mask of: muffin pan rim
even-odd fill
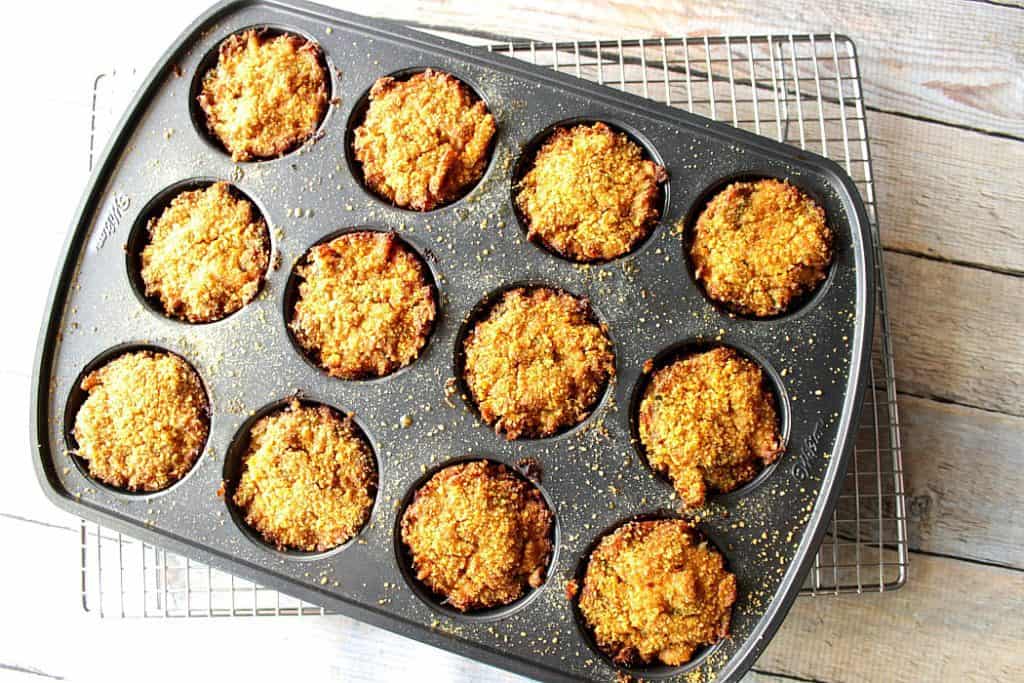
[[[518,464],[506,462],[492,454],[468,453],[439,460],[407,486],[399,501],[394,524],[392,545],[393,555],[400,573],[412,592],[425,604],[434,611],[461,623],[495,623],[526,610],[541,597],[555,579],[555,573],[558,566],[562,536],[558,512],[553,500],[544,487],[540,478],[533,478],[522,472]],[[488,608],[462,612],[443,604],[439,597],[414,576],[409,549],[401,537],[401,526],[406,510],[414,502],[417,492],[436,475],[448,468],[476,461],[486,462],[503,466],[516,477],[539,492],[542,500],[552,516],[550,536],[552,546],[548,559],[543,583],[538,588],[528,587],[520,597],[509,603]]]
[[[831,427],[837,447],[829,464],[823,469],[820,489],[815,486],[814,509],[770,604],[718,673],[727,680],[751,665],[787,611],[814,556],[810,553],[826,530],[825,520],[838,495],[837,481],[846,467],[868,367],[873,308],[873,266],[866,212],[852,183],[835,163],[678,111],[670,113],[637,96],[616,93],[578,82],[566,74],[554,74],[492,55],[475,54],[469,49],[384,22],[369,20],[301,2],[252,3],[231,1],[219,4],[194,23],[167,53],[137,95],[96,168],[82,202],[48,298],[49,312],[44,319],[33,374],[35,388],[31,423],[32,441],[39,445],[34,464],[46,494],[59,506],[74,512],[85,511],[88,516],[143,539],[262,582],[271,582],[304,599],[327,604],[358,618],[493,664],[550,680],[562,680],[577,675],[594,675],[593,669],[563,673],[544,664],[543,658],[518,647],[506,652],[478,642],[433,631],[427,625],[359,602],[344,594],[292,579],[272,563],[268,565],[225,550],[222,546],[199,544],[170,530],[142,525],[132,514],[140,509],[137,503],[122,505],[106,503],[102,495],[77,498],[57,469],[49,447],[51,405],[50,386],[54,373],[57,340],[65,320],[68,282],[77,276],[77,259],[93,235],[90,218],[109,204],[108,182],[125,141],[134,130],[142,107],[160,86],[173,63],[185,53],[184,42],[215,21],[222,21],[233,11],[287,11],[302,20],[322,22],[364,35],[369,40],[397,40],[410,49],[430,50],[477,67],[495,68],[511,77],[525,78],[539,86],[561,88],[570,96],[586,96],[593,105],[626,111],[629,118],[650,125],[686,129],[692,136],[724,140],[782,164],[816,174],[833,189],[846,214],[852,244],[849,255],[852,299],[849,314],[858,320],[851,333],[849,368],[841,410]],[[722,322],[729,329],[743,334],[743,326]],[[162,344],[167,329],[156,326]]]
[[[650,358],[651,366],[649,371],[642,369],[638,378],[630,389],[628,408],[631,439],[634,451],[654,477],[671,488],[673,484],[667,473],[657,470],[650,462],[639,434],[639,411],[643,396],[654,374],[670,365],[693,355],[719,348],[731,349],[742,357],[754,363],[763,372],[762,385],[768,388],[775,408],[782,451],[772,463],[762,467],[755,476],[735,489],[725,492],[712,489],[707,495],[707,504],[734,501],[747,495],[769,482],[781,461],[789,454],[792,405],[780,375],[769,359],[745,344],[735,340],[725,341],[687,337],[678,340]]]
[[[503,129],[487,96],[477,83],[450,69],[436,66],[425,65],[405,67],[379,76],[357,96],[345,120],[343,140],[345,162],[349,172],[365,195],[374,200],[381,206],[407,214],[429,216],[453,209],[477,193],[477,189],[489,180],[495,165],[494,160],[503,138]],[[398,205],[377,193],[367,185],[361,162],[356,159],[353,146],[356,129],[363,124],[370,105],[370,92],[379,78],[390,77],[398,81],[404,81],[429,70],[439,72],[453,77],[478,100],[483,102],[487,110],[495,119],[496,128],[487,149],[487,161],[483,172],[477,180],[461,190],[457,197],[424,211]]]
[[[306,562],[328,559],[343,552],[359,541],[365,530],[375,521],[380,495],[381,483],[383,479],[383,468],[374,439],[355,414],[346,412],[327,400],[297,392],[293,395],[270,401],[252,413],[240,424],[225,451],[222,467],[223,479],[223,503],[239,532],[253,544],[277,558],[292,561]],[[305,551],[293,548],[279,548],[263,537],[262,533],[247,524],[242,509],[232,500],[244,467],[243,458],[250,442],[249,435],[253,426],[262,418],[278,414],[288,408],[292,401],[296,401],[303,407],[325,407],[342,417],[347,417],[355,428],[357,436],[363,440],[369,449],[374,465],[376,480],[373,487],[373,499],[365,521],[349,539],[331,548],[321,551]],[[238,477],[230,477],[236,470]]]
[[[569,599],[575,624],[587,646],[617,671],[644,679],[662,680],[686,674],[697,669],[721,647],[724,637],[711,644],[699,646],[690,660],[677,666],[670,666],[657,660],[647,663],[616,664],[608,654],[598,646],[593,631],[579,605],[586,575],[592,555],[604,539],[630,523],[652,521],[677,520],[686,522],[695,533],[698,540],[706,542],[723,558],[725,569],[729,572],[729,556],[722,549],[720,544],[697,523],[676,511],[664,509],[644,510],[621,517],[595,534],[585,548],[573,568],[572,578],[576,583],[576,593]],[[737,604],[741,598],[737,595]]]
[[[185,354],[159,345],[144,341],[125,341],[106,348],[82,366],[64,400],[63,421],[63,439],[69,457],[84,478],[114,495],[136,500],[150,500],[160,497],[185,484],[198,469],[209,450],[214,416],[209,390],[203,377]],[[76,453],[79,444],[73,433],[78,413],[90,393],[81,388],[82,381],[89,374],[128,354],[142,351],[175,356],[185,363],[198,379],[205,398],[205,411],[207,434],[193,462],[185,474],[161,489],[150,491],[134,491],[107,483],[95,477],[90,473],[87,461]]]
[[[396,230],[372,224],[358,224],[332,230],[308,246],[295,260],[290,267],[282,285],[282,300],[280,313],[286,336],[293,349],[311,368],[335,381],[362,383],[369,385],[386,381],[413,369],[428,350],[445,318],[444,293],[439,283],[443,280],[439,269],[424,253],[426,249],[421,248]],[[435,315],[417,356],[409,362],[384,375],[370,376],[336,377],[328,374],[328,370],[312,358],[313,351],[303,348],[291,327],[295,306],[298,301],[301,277],[296,272],[299,266],[306,263],[307,257],[315,247],[328,243],[342,236],[362,232],[370,232],[393,236],[421,265],[433,298]]]
[[[262,205],[248,193],[237,186],[233,181],[206,175],[198,175],[176,181],[160,190],[145,203],[130,226],[125,246],[125,263],[126,275],[138,300],[153,313],[178,324],[189,326],[199,326],[216,325],[244,312],[260,297],[274,269],[276,250],[270,224]],[[259,287],[251,299],[236,310],[213,320],[194,322],[169,314],[156,296],[146,296],[141,273],[141,252],[148,244],[148,225],[151,220],[159,217],[175,198],[185,192],[206,189],[221,182],[226,184],[233,195],[250,203],[254,210],[255,218],[263,221],[268,260],[260,279]]]
[[[555,284],[553,280],[527,278],[503,283],[488,290],[468,311],[460,322],[455,335],[452,353],[452,368],[459,397],[473,415],[479,425],[489,431],[497,438],[511,442],[540,443],[569,438],[584,431],[592,426],[592,421],[604,413],[605,408],[609,402],[614,402],[614,389],[618,381],[620,360],[615,339],[605,319],[589,297],[578,294],[563,286]],[[465,342],[477,324],[483,321],[498,304],[505,294],[516,289],[531,291],[539,289],[549,289],[562,294],[566,294],[586,304],[592,322],[598,325],[611,345],[613,360],[613,374],[602,383],[598,397],[592,404],[586,417],[576,424],[565,426],[546,436],[524,435],[511,440],[482,418],[479,407],[465,378]]]
[[[583,115],[565,118],[549,124],[533,134],[517,152],[508,181],[509,200],[514,217],[526,241],[549,256],[573,265],[585,265],[593,267],[607,266],[638,255],[653,242],[657,233],[666,228],[666,218],[671,212],[671,187],[673,179],[670,175],[658,185],[658,217],[650,227],[645,236],[640,239],[626,252],[608,259],[577,260],[560,253],[541,238],[528,238],[529,222],[517,204],[519,184],[532,167],[538,153],[550,137],[559,129],[568,129],[583,125],[601,123],[606,125],[615,133],[625,134],[629,140],[640,148],[644,159],[652,162],[667,171],[664,159],[653,142],[633,126],[614,117],[604,117]]]
[[[234,164],[249,165],[260,165],[282,160],[293,155],[318,138],[326,127],[334,109],[331,104],[338,86],[335,82],[335,68],[328,53],[320,42],[304,31],[289,27],[280,22],[258,22],[237,29],[221,37],[201,58],[190,81],[188,99],[189,116],[194,132],[207,146],[226,158]],[[220,45],[231,36],[243,33],[252,30],[272,38],[291,34],[317,46],[319,53],[318,61],[324,73],[327,103],[315,129],[307,137],[276,156],[266,157],[257,157],[244,161],[233,161],[226,146],[207,125],[206,114],[198,103],[198,96],[202,90],[202,85],[207,73],[218,64]],[[222,3],[226,7],[232,0]]]
[[[831,258],[824,278],[811,289],[793,298],[783,311],[770,315],[759,316],[743,312],[730,303],[718,300],[709,295],[702,280],[697,277],[690,252],[692,247],[697,222],[709,203],[730,185],[739,182],[755,182],[761,180],[777,180],[788,183],[811,198],[819,207],[824,204],[819,194],[802,182],[799,175],[782,173],[767,169],[758,170],[752,166],[749,170],[724,175],[705,186],[684,213],[681,246],[688,276],[700,293],[719,314],[731,318],[757,323],[768,323],[798,319],[821,304],[834,280],[837,267],[837,252],[846,245],[840,243],[833,216],[826,213],[825,222],[831,233]]]

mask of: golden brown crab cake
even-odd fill
[[[353,153],[361,165],[366,184],[371,190],[400,207],[426,212],[463,196],[482,176],[486,168],[497,125],[483,101],[476,98],[462,82],[449,73],[428,69],[403,80],[387,77],[379,78],[370,90],[370,103],[364,119],[354,132]]]
[[[329,550],[352,539],[368,520],[376,494],[377,472],[371,448],[349,418],[324,405],[304,405],[295,399],[284,408],[260,419],[250,429],[248,446],[243,458],[241,475],[232,500],[242,512],[245,522],[277,548],[311,552]]]
[[[294,149],[313,136],[325,114],[328,104],[328,76],[323,66],[320,48],[315,43],[290,33],[274,34],[264,31],[251,29],[230,36],[221,43],[217,64],[204,75],[198,101],[204,113],[208,129],[224,146],[236,162],[274,158]]]
[[[474,326],[464,341],[465,361],[464,378],[483,420],[509,439],[548,436],[582,422],[592,411],[604,388],[614,375],[614,358],[611,342],[603,326],[597,322],[587,302],[570,294],[546,287],[512,289],[504,294],[483,319]]]
[[[551,538],[553,517],[538,489],[514,474],[501,464],[478,460],[445,467],[416,491],[402,518],[401,535],[417,578],[454,608],[463,612],[506,605],[520,598],[529,587],[537,588],[543,583],[552,552]]]
[[[90,476],[111,486],[134,492],[149,492],[161,490],[180,480],[192,467],[201,453],[209,431],[209,403],[199,377],[186,361],[174,354],[144,350],[124,353],[87,375],[81,382],[81,389],[89,393],[75,416],[73,435],[77,445],[75,454],[87,461]]]
[[[654,373],[645,389],[639,408],[639,432],[648,462],[656,470],[666,473],[684,503],[691,507],[702,506],[709,491],[728,492],[753,479],[763,467],[775,461],[782,452],[779,422],[771,392],[766,388],[761,367],[726,346],[679,359]]]
[[[794,300],[811,291],[825,278],[832,259],[831,232],[827,225],[824,211],[814,200],[787,182],[771,179],[731,183],[711,200],[696,222],[690,253],[696,276],[711,298],[740,313],[760,317],[772,316],[786,311]]]
[[[141,266],[140,273],[147,297],[156,297],[167,315],[194,323],[213,322],[234,313],[250,302],[259,292],[270,258],[270,250],[266,224],[249,201],[234,194],[227,183],[217,182],[207,188],[180,192],[160,215],[151,219],[147,227],[148,242],[140,253]]]
[[[568,259],[583,262],[610,260],[629,252],[650,233],[659,218],[661,186],[668,178],[664,168],[645,158],[643,150],[624,133],[613,131],[606,123],[598,123],[559,128],[545,141],[533,160],[532,166],[517,186],[516,203],[528,225],[528,236]]]
[[[642,665],[657,661],[669,666],[678,666],[687,663],[699,647],[711,645],[728,635],[732,609],[737,597],[735,576],[726,570],[722,556],[698,537],[694,529],[684,520],[666,519],[627,523],[603,538],[590,556],[579,600],[579,607],[601,650],[620,665]]]
[[[301,280],[290,326],[300,346],[310,353],[331,376],[347,379],[385,376],[414,361],[424,347],[436,316],[436,301],[426,268],[418,257],[394,234],[369,231],[360,231],[342,235],[326,243],[314,246],[295,271]]]

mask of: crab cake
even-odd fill
[[[530,169],[518,184],[516,204],[528,224],[528,238],[539,241],[565,258],[581,262],[606,261],[627,253],[649,234],[659,217],[660,185],[668,179],[664,168],[645,158],[643,150],[624,133],[616,132],[603,122],[558,129],[543,143]]]
[[[401,535],[417,578],[454,608],[463,612],[506,605],[520,598],[528,587],[538,588],[543,582],[552,551],[551,537],[553,518],[538,489],[514,474],[501,464],[478,460],[445,467],[416,492],[401,521]]]
[[[692,507],[702,506],[709,491],[728,492],[753,479],[763,467],[775,461],[783,451],[779,423],[771,392],[766,388],[761,368],[732,349],[720,347],[680,359],[654,373],[645,389],[639,409],[639,433],[648,461],[655,470],[666,473],[685,504]]]
[[[811,291],[825,278],[832,259],[831,233],[826,223],[824,210],[803,192],[786,182],[773,179],[765,179],[752,182],[737,182],[728,186],[713,198],[697,220],[690,252],[695,273],[710,297],[737,312],[758,317],[772,316],[784,312],[794,300]]]
[[[324,405],[305,405],[294,399],[288,406],[257,421],[249,431],[249,444],[243,457],[242,472],[232,500],[242,512],[246,523],[277,548],[304,551],[325,551],[343,544],[355,536],[368,519],[376,495],[377,471],[370,447],[349,418]]]
[[[722,556],[698,538],[696,532],[684,520],[666,519],[627,523],[602,539],[590,556],[579,600],[579,607],[600,648],[617,663],[625,666],[647,664],[657,660],[666,665],[678,666],[688,662],[699,647],[713,644],[728,635],[732,608],[738,595],[735,576],[725,569]]]
[[[180,480],[192,467],[202,450],[209,432],[209,404],[199,377],[186,361],[174,354],[148,351],[127,352],[87,375],[81,382],[81,389],[88,393],[75,418],[73,434],[77,447],[74,453],[88,462],[90,476],[111,486],[135,492],[149,492],[161,490]]]
[[[277,157],[299,146],[314,134],[328,107],[328,78],[323,66],[320,48],[314,43],[290,33],[271,35],[265,31],[252,29],[230,36],[220,44],[218,63],[205,74],[198,100],[205,115],[208,129],[225,146],[235,162]]]
[[[384,376],[415,361],[424,346],[436,316],[435,298],[425,266],[393,233],[361,231],[342,235],[329,242],[314,246],[295,270],[301,281],[290,326],[300,346],[310,353],[331,376],[348,379]]]
[[[547,436],[582,422],[588,415],[614,373],[614,358],[611,344],[603,325],[597,323],[586,300],[547,287],[519,288],[506,292],[485,318],[476,324],[464,341],[464,378],[483,420],[509,439]]]
[[[449,73],[428,69],[403,80],[387,77],[377,79],[370,92],[370,103],[364,120],[354,132],[353,152],[360,163],[367,187],[400,207],[426,212],[461,197],[480,179],[487,165],[492,139],[497,129],[496,122],[483,101],[476,98],[464,84]]]
[[[203,323],[221,319],[240,309],[252,300],[258,292],[268,265],[270,254],[267,226],[248,200],[235,196],[227,183],[219,182],[206,188],[182,192],[175,197],[159,217],[152,218],[147,227],[149,241],[141,251],[141,276],[147,297],[157,298],[166,314],[193,323]]]

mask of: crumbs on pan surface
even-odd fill
[[[769,179],[753,182],[738,182],[729,185],[712,199],[697,220],[690,252],[696,276],[703,284],[710,297],[739,312],[759,317],[771,316],[785,311],[795,299],[815,288],[825,277],[832,258],[831,233],[826,223],[824,210],[811,198],[787,182]]]
[[[482,100],[477,99],[463,83],[448,73],[428,69],[403,80],[387,77],[378,79],[370,91],[370,103],[364,120],[354,133],[353,151],[362,168],[366,184],[376,193],[404,208],[427,211],[461,197],[482,175],[486,168],[492,139],[497,129],[495,120]]]
[[[458,610],[465,611],[509,604],[523,595],[527,587],[539,587],[543,582],[552,551],[551,537],[553,516],[538,490],[500,464],[479,460],[453,465],[442,469],[417,491],[413,500],[403,515],[401,525],[402,540],[409,552],[416,577]]]
[[[752,361],[741,356],[732,348],[718,347],[708,351],[684,357],[655,372],[644,392],[639,409],[639,433],[648,461],[654,469],[667,473],[683,502],[690,507],[702,506],[709,491],[728,492],[753,479],[764,466],[775,461],[783,450],[778,418],[771,393],[766,389],[762,370]]]
[[[579,600],[579,607],[599,646],[617,663],[626,665],[649,663],[656,660],[671,666],[678,666],[690,660],[697,648],[714,643],[728,635],[732,609],[737,597],[736,579],[725,568],[722,556],[698,537],[685,520],[665,519],[627,523],[602,539],[590,557]]]
[[[168,315],[191,322],[211,322],[236,312],[252,300],[258,292],[269,263],[270,251],[266,224],[248,200],[235,196],[227,183],[218,182],[206,188],[182,192],[175,197],[159,217],[152,218],[147,227],[149,240],[140,254],[141,266],[140,274],[145,286],[145,295],[157,297]]]
[[[329,242],[314,246],[295,272],[302,279],[290,326],[301,346],[316,357],[321,365],[330,375],[345,379],[387,375],[415,360],[425,344],[436,317],[436,303],[425,266],[393,233],[362,231],[342,235]]]
[[[78,446],[75,454],[87,461],[91,476],[112,486],[132,491],[158,491],[180,480],[191,468],[201,452],[209,431],[209,404],[199,377],[186,361],[173,354],[148,351],[124,353],[82,379],[81,388],[88,393],[75,418],[73,434]]]
[[[377,471],[370,447],[349,418],[324,405],[305,405],[294,399],[288,406],[257,421],[249,431],[249,444],[243,456],[242,473],[232,499],[243,513],[245,522],[278,548],[305,551],[325,551],[345,543],[358,533],[369,517],[377,490]]]
[[[465,339],[465,380],[483,420],[510,439],[547,436],[582,422],[590,413],[606,385],[614,375],[614,358],[611,342],[601,324],[596,323],[587,301],[545,286],[531,289],[519,288],[506,292],[483,320],[477,323]]]
[[[528,237],[539,240],[564,257],[581,262],[609,260],[627,253],[650,232],[659,217],[660,185],[668,179],[665,169],[644,157],[643,150],[625,134],[613,131],[606,123],[597,123],[558,129],[546,140],[533,161],[532,167],[518,184],[516,203],[528,222]]]
[[[315,133],[328,105],[328,77],[322,65],[320,49],[315,43],[289,33],[271,36],[254,28],[226,38],[220,46],[218,62],[204,77],[198,100],[211,133],[223,143],[235,161],[272,158],[290,151],[307,140]]]

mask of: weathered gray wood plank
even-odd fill
[[[899,400],[908,521],[909,545],[912,549],[1024,569],[1024,528],[1013,513],[1014,505],[1024,487],[1024,472],[1020,465],[1024,456],[1024,418],[902,395]],[[879,506],[872,459],[861,454],[860,497],[856,500],[852,476],[846,479],[844,495],[839,504],[840,533],[849,538],[856,534],[858,511],[854,501],[859,499],[859,538],[864,542],[877,542]],[[893,503],[891,481],[883,481],[882,518],[892,519],[896,513]],[[874,435],[862,430],[858,445],[870,454],[874,448]],[[886,543],[895,542],[893,525],[887,524],[884,530]]]
[[[1012,7],[964,1],[940,3],[918,0],[896,3],[833,0],[795,5],[785,0],[711,0],[701,3],[629,0],[605,4],[554,4],[506,5],[460,1],[429,0],[412,5],[396,0],[384,0],[370,5],[353,1],[338,3],[355,11],[404,20],[540,38],[630,37],[831,31],[848,34],[856,40],[862,63],[865,92],[869,106],[1012,135],[1024,136],[1024,40],[1024,13]]]
[[[1024,307],[1024,278],[923,259],[888,251],[885,258],[898,389],[920,396],[933,397],[1009,414],[1024,415]]]
[[[868,121],[876,179],[882,239],[885,246],[904,251],[1019,273],[1024,272],[1024,183],[1020,178],[1024,165],[1024,143],[933,123],[884,113],[870,113]]]
[[[758,668],[795,676],[839,682],[858,681],[916,682],[921,681],[1001,681],[1024,680],[1024,658],[1020,657],[1021,635],[1024,631],[1024,572],[915,553],[911,559],[911,578],[906,587],[893,593],[797,600],[786,621],[757,664]]]
[[[977,559],[1024,569],[1024,527],[1015,513],[1024,485],[1024,419],[963,407],[903,396],[900,403],[905,449],[905,478],[909,499],[911,546],[933,552]]]

